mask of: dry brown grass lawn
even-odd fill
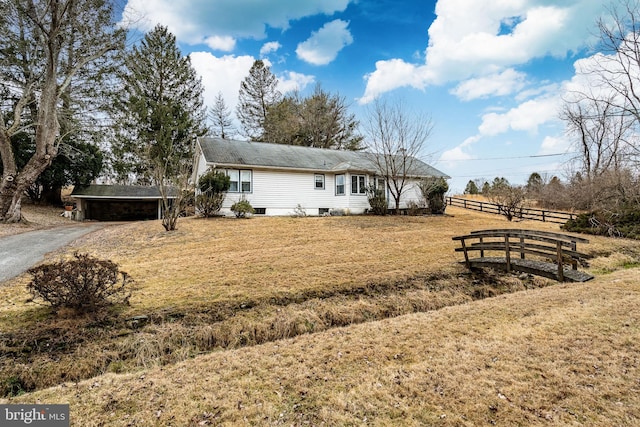
[[[177,309],[227,300],[239,301],[295,295],[305,291],[327,291],[361,286],[367,283],[404,279],[419,273],[460,271],[460,255],[454,253],[451,237],[474,229],[496,227],[524,227],[523,223],[510,223],[500,216],[481,214],[450,207],[451,216],[431,217],[365,217],[273,218],[259,217],[248,220],[191,218],[179,221],[177,232],[165,233],[158,222],[139,222],[106,229],[80,240],[69,252],[77,250],[113,260],[139,282],[140,288],[131,301],[134,310],[140,312],[171,306]],[[558,225],[528,221],[525,227],[559,231]]]
[[[427,313],[409,315],[232,351],[214,353],[168,367],[126,375],[108,374],[76,385],[70,384],[16,398],[10,402],[69,402],[74,425],[92,426],[161,425],[488,425],[637,425],[640,421],[640,298],[636,269],[617,272],[588,283],[561,285],[497,297]]]
[[[70,402],[76,425],[161,425],[274,424],[475,425],[495,422],[502,425],[546,423],[629,424],[638,421],[638,324],[636,316],[640,303],[634,281],[640,256],[640,242],[589,237],[592,243],[578,248],[596,255],[590,270],[599,276],[589,284],[551,286],[548,280],[488,277],[488,284],[466,274],[450,237],[476,229],[497,227],[531,228],[558,231],[558,225],[535,222],[509,223],[502,217],[449,207],[445,217],[254,218],[249,220],[188,218],[180,221],[176,232],[166,234],[157,221],[118,225],[82,238],[57,258],[78,250],[116,261],[139,282],[130,307],[121,309],[118,320],[58,318],[26,301],[26,275],[0,285],[0,332],[4,381],[19,379],[35,387],[91,377],[100,372],[137,372],[125,375],[106,374],[84,382],[31,393],[10,401]],[[124,319],[137,315],[150,315],[151,323],[135,330]],[[339,329],[334,327],[416,312],[429,312]],[[224,350],[316,331],[325,332],[234,350]],[[526,289],[530,290],[483,301],[473,299]],[[180,362],[213,349],[218,352]]]

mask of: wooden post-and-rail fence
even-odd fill
[[[575,219],[577,214],[573,213],[524,207],[515,215],[516,218],[563,224],[570,220]],[[488,202],[455,197],[446,197],[447,205],[494,214],[502,214],[497,204]]]

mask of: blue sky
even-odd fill
[[[159,23],[165,25],[177,37],[182,53],[191,55],[193,65],[202,77],[205,88],[205,102],[211,106],[218,91],[222,92],[228,106],[235,110],[239,87],[255,59],[265,59],[278,79],[280,91],[285,92],[298,88],[304,95],[320,82],[324,89],[344,96],[351,105],[350,110],[362,121],[376,96],[404,101],[408,111],[431,114],[435,128],[420,157],[451,176],[451,189],[461,191],[470,179],[505,177],[513,184],[523,184],[532,172],[564,178],[574,149],[557,114],[564,94],[586,82],[575,73],[575,64],[588,62],[596,52],[597,36],[596,20],[607,12],[606,2],[598,0],[262,0],[127,0],[124,15],[133,27],[144,32]]]

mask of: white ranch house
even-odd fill
[[[370,208],[365,189],[369,184],[384,185],[384,179],[380,177],[372,153],[324,149],[269,143],[241,141],[216,138],[198,138],[194,174],[194,182],[210,168],[225,172],[231,179],[231,186],[220,213],[230,215],[230,206],[244,196],[260,215],[276,216],[291,215],[299,205],[309,215],[319,215],[343,212],[349,214],[363,214]],[[417,159],[413,159],[409,173],[411,179],[401,199],[401,208],[406,208],[410,201],[419,202],[420,192],[416,185],[418,179],[425,177],[450,177]],[[395,207],[392,198],[387,194],[390,209]]]

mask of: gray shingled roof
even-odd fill
[[[324,149],[290,145],[232,140],[217,138],[199,138],[199,143],[207,163],[216,165],[218,167],[262,167],[267,168],[305,170],[320,172],[332,172],[357,171],[375,173],[376,169],[374,158],[375,154],[364,152]],[[409,175],[416,176],[429,176],[449,178],[447,175],[423,162],[414,158]]]
[[[121,199],[160,199],[161,197],[158,187],[152,186],[117,185],[101,185],[93,184],[83,187],[75,187],[70,197],[83,198],[98,198]],[[175,197],[175,189],[170,190],[170,197]]]

